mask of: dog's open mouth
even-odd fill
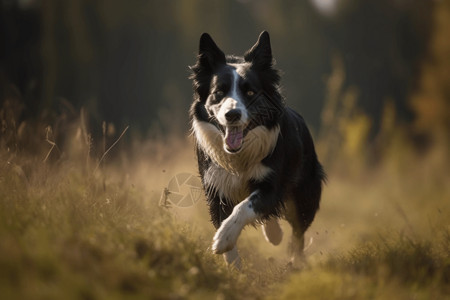
[[[236,153],[242,148],[244,137],[244,127],[242,126],[226,126],[225,129],[225,135],[224,139],[225,145],[225,150],[228,152],[232,153]]]

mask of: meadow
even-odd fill
[[[214,255],[209,249],[214,232],[202,194],[195,204],[188,207],[160,206],[162,197],[171,179],[179,173],[197,174],[192,141],[189,137],[158,140],[121,139],[117,130],[108,141],[93,142],[81,118],[63,131],[65,144],[58,144],[50,127],[44,125],[30,126],[3,135],[0,156],[0,295],[5,299],[310,299],[448,299],[450,294],[450,194],[447,145],[438,143],[423,153],[414,150],[400,134],[391,134],[383,149],[383,156],[374,163],[367,157],[371,152],[354,146],[368,143],[345,138],[337,149],[326,133],[316,138],[319,155],[324,158],[331,152],[334,156],[325,162],[328,175],[320,210],[306,236],[308,246],[305,252],[308,264],[300,270],[289,268],[288,261],[289,228],[286,222],[281,223],[285,231],[283,243],[276,247],[264,241],[260,228],[247,227],[238,243],[243,261],[243,269],[239,272],[226,266],[221,256]],[[21,144],[35,140],[33,151]],[[347,136],[358,137],[358,125]]]
[[[3,1],[0,5],[2,41],[0,61],[0,299],[109,299],[450,299],[450,38],[450,1],[250,1],[195,1],[68,1],[64,6],[58,1]],[[306,234],[305,265],[297,269],[289,265],[290,228],[283,220],[284,239],[278,247],[265,242],[260,227],[247,227],[237,242],[244,266],[240,272],[226,266],[222,256],[214,255],[210,249],[214,232],[202,191],[195,186],[184,186],[176,192],[173,185],[178,179],[198,176],[192,138],[188,133],[187,112],[192,91],[187,66],[194,63],[198,39],[205,30],[213,34],[224,50],[239,54],[264,27],[272,33],[274,53],[283,72],[283,89],[288,104],[299,110],[312,130],[318,155],[328,175],[318,214]],[[334,6],[334,13],[317,10],[319,3]],[[177,202],[181,196],[191,196],[192,204]]]

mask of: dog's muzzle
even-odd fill
[[[232,109],[225,113],[225,117],[227,122],[225,129],[224,146],[226,151],[230,153],[235,153],[239,151],[242,147],[244,138],[244,127],[242,124],[241,119],[242,113],[240,109]]]

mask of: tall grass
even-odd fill
[[[199,297],[204,298],[242,298],[249,295],[244,285],[245,281],[237,274],[228,271],[222,261],[208,251],[209,240],[193,231],[192,227],[179,221],[132,185],[122,180],[111,180],[104,186],[101,176],[92,173],[86,175],[86,170],[70,160],[54,165],[44,164],[41,159],[6,159],[3,151],[0,180],[0,291],[3,299],[84,299],[165,298]]]
[[[56,141],[42,130],[42,145],[33,155],[3,147],[0,153],[0,292],[5,299],[95,299],[152,298],[239,299],[256,298],[379,299],[444,298],[449,294],[450,272],[450,254],[449,202],[450,194],[445,166],[435,164],[437,150],[422,158],[410,153],[414,163],[398,166],[396,155],[388,156],[376,168],[370,169],[368,162],[356,161],[358,168],[347,174],[341,164],[329,172],[329,182],[324,191],[321,209],[306,236],[313,243],[306,251],[308,266],[300,272],[287,268],[288,259],[289,229],[284,221],[285,239],[279,248],[264,242],[259,229],[247,228],[239,242],[245,268],[239,273],[227,268],[221,257],[213,255],[209,249],[213,228],[208,219],[206,205],[202,202],[191,208],[161,208],[158,204],[161,193],[171,177],[181,172],[195,172],[195,162],[189,141],[134,142],[133,155],[117,155],[97,168],[101,155],[94,159],[90,150],[92,144],[79,142],[81,137],[76,130],[65,146],[54,145],[45,140]]]

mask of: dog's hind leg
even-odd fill
[[[268,220],[263,224],[262,229],[264,236],[266,240],[274,245],[278,245],[282,242],[283,232],[280,226],[279,222],[277,218],[272,218]]]
[[[304,240],[305,226],[304,220],[301,213],[298,209],[298,204],[291,200],[286,203],[286,218],[292,228],[292,238],[289,247],[289,253],[291,257],[291,264],[296,267],[300,267],[302,265],[306,262],[304,254]]]
[[[291,263],[292,263],[296,266],[303,265],[306,261],[304,253],[304,233],[302,229],[296,228],[293,226],[292,238],[291,243],[289,248],[291,256]]]
[[[286,218],[292,227],[292,234],[293,232],[291,248],[293,265],[304,265],[306,261],[304,253],[304,249],[305,243],[304,238],[304,234],[311,224],[319,207],[319,203],[321,192],[322,178],[309,179],[311,180],[301,182],[295,192],[295,198],[291,198],[286,205],[287,205],[287,209]]]

